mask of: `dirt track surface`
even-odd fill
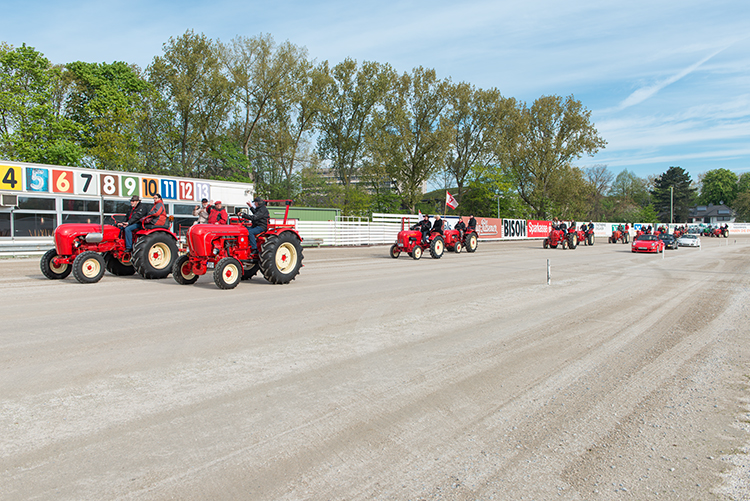
[[[542,250],[540,242],[480,243],[476,254],[447,254],[441,259],[388,258],[388,248],[306,249],[303,272],[290,285],[274,286],[257,277],[229,291],[219,290],[208,275],[192,286],[107,275],[97,284],[45,280],[35,258],[0,261],[0,499],[68,499],[469,500],[750,499],[747,455],[750,336],[750,237],[704,240],[704,248],[667,251],[666,257],[629,253],[630,245],[609,244],[601,237],[593,248]],[[551,259],[552,284],[546,285],[546,260]]]

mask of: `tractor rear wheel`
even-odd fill
[[[107,271],[116,276],[129,276],[135,274],[135,268],[131,265],[127,265],[123,263],[118,259],[110,252],[105,252],[104,257],[105,267]]]
[[[548,238],[545,238],[543,241],[543,247],[544,249],[548,249],[549,247],[549,242]]]
[[[266,238],[261,251],[260,269],[266,280],[273,284],[287,284],[296,278],[302,265],[303,256],[301,244],[299,238],[293,233],[288,230],[278,235],[270,235]]]
[[[477,235],[475,233],[471,233],[473,234],[468,235],[465,240],[466,248],[467,252],[472,253],[476,251],[478,243]]]
[[[399,257],[400,253],[401,252],[399,247],[397,244],[393,244],[390,248],[390,257],[394,258],[395,259]]]
[[[576,234],[575,233],[571,233],[568,237],[568,245],[570,249],[575,250],[577,246],[578,242],[578,239]]]
[[[242,264],[236,259],[232,257],[224,257],[217,264],[213,274],[214,280],[217,286],[222,289],[233,289],[240,283],[243,272]]]
[[[594,236],[595,235],[591,234],[587,236],[587,242],[589,246],[593,246],[594,244]]]
[[[58,266],[55,266],[52,261],[58,254],[54,248],[46,252],[42,257],[40,264],[41,271],[46,278],[53,280],[66,278],[72,272],[72,267],[68,264],[62,264]]]
[[[260,265],[256,262],[252,267],[244,271],[242,276],[242,280],[248,280],[255,276],[259,270],[260,269]]]
[[[194,283],[198,280],[199,276],[193,273],[191,265],[189,261],[189,256],[186,254],[178,257],[173,264],[172,273],[174,279],[178,284],[185,285],[189,285]]]
[[[167,277],[172,271],[173,264],[178,255],[178,251],[175,239],[168,233],[163,230],[140,237],[134,244],[132,262],[136,271],[145,278],[150,279],[162,279]]]
[[[445,250],[445,246],[443,238],[439,236],[435,237],[430,244],[430,254],[432,258],[437,259],[441,258]]]
[[[458,241],[455,244],[454,248],[454,252],[458,254],[459,253],[460,253],[463,248],[462,242]]]
[[[105,271],[105,266],[104,259],[99,253],[91,251],[85,251],[77,256],[73,263],[73,276],[81,283],[96,283],[101,279]]]
[[[422,254],[422,248],[418,246],[415,246],[412,252],[412,257],[414,260],[418,260],[421,258]]]

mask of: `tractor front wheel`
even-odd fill
[[[399,247],[397,244],[393,244],[390,248],[390,257],[395,259],[399,257],[400,253],[401,252]]]
[[[458,240],[455,244],[454,248],[454,252],[458,254],[459,253],[460,253],[463,248],[462,243],[459,241]]]
[[[129,276],[135,274],[135,268],[131,265],[127,265],[123,263],[114,255],[110,252],[105,252],[104,257],[105,267],[107,271],[116,276]]]
[[[568,243],[567,239],[563,238],[561,242],[562,245],[562,249],[565,250],[568,248]]]
[[[73,262],[73,276],[81,283],[96,283],[101,279],[105,271],[105,265],[103,257],[98,253],[91,251],[87,251],[78,255]]]
[[[422,248],[418,246],[415,246],[412,252],[412,257],[414,260],[418,260],[421,258],[422,254]]]
[[[63,279],[67,277],[71,273],[72,269],[69,264],[61,264],[58,266],[53,265],[53,260],[58,254],[54,248],[46,252],[42,257],[40,264],[41,270],[45,277],[52,280]]]
[[[575,250],[578,244],[578,239],[576,234],[572,233],[573,234],[569,234],[568,241],[568,245],[570,249]]]
[[[444,252],[445,248],[444,241],[442,237],[438,236],[430,242],[430,254],[432,258],[437,259],[441,258]]]
[[[286,231],[278,235],[270,235],[266,238],[261,251],[260,269],[266,280],[273,284],[287,284],[296,278],[302,265],[303,257],[301,243],[297,235],[289,231]]]
[[[471,233],[473,234],[468,235],[465,240],[466,248],[467,252],[472,253],[476,251],[478,243],[477,235],[475,233]]]
[[[178,257],[173,264],[172,273],[174,279],[178,284],[185,285],[189,285],[194,283],[198,280],[199,276],[192,271],[192,267],[189,261],[189,256],[186,254]]]
[[[217,264],[213,274],[214,280],[217,286],[222,289],[233,289],[240,283],[243,272],[242,264],[236,259],[232,257],[227,257],[220,260]]]
[[[548,249],[549,247],[549,242],[548,238],[545,238],[543,242],[543,247],[544,249]]]
[[[160,231],[139,237],[133,248],[133,256],[132,260],[135,270],[146,279],[162,279],[167,277],[172,271],[173,265],[178,255],[178,251],[175,239],[168,233],[164,231]]]
[[[594,244],[594,235],[592,234],[587,236],[587,242],[589,246],[593,246]]]

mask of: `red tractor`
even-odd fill
[[[445,239],[439,232],[431,232],[427,240],[424,240],[422,232],[419,229],[405,228],[409,218],[404,217],[402,220],[402,229],[398,234],[396,242],[390,248],[390,256],[395,259],[398,258],[401,252],[405,252],[414,259],[417,260],[421,258],[424,250],[428,249],[432,258],[437,259],[441,258],[445,250]]]
[[[728,238],[728,228],[720,227],[718,227],[711,230],[710,235],[712,237],[721,237]]]
[[[460,253],[465,248],[467,252],[472,253],[476,251],[478,244],[478,238],[476,233],[472,228],[468,228],[463,231],[463,236],[459,230],[455,229],[445,231],[443,236],[446,249],[453,252]]]
[[[578,235],[575,228],[566,229],[558,227],[559,228],[553,228],[543,242],[543,248],[557,248],[559,244],[564,249],[575,249],[578,244]]]
[[[592,228],[584,227],[586,228],[578,231],[577,230],[577,234],[579,245],[582,241],[583,244],[591,246],[594,245],[595,240],[594,229]]]
[[[44,254],[40,262],[41,272],[49,279],[65,279],[71,272],[80,283],[96,283],[103,277],[105,269],[114,275],[121,276],[133,275],[136,271],[146,279],[157,279],[166,278],[172,270],[172,266],[178,254],[177,236],[165,227],[138,230],[133,233],[134,244],[132,253],[125,251],[125,241],[118,226],[107,224],[74,223],[59,225],[54,232],[55,247]],[[113,215],[113,223],[117,223]]]
[[[629,233],[618,229],[617,229],[612,232],[612,235],[608,239],[608,243],[616,243],[619,241],[624,244],[629,242]]]
[[[258,234],[256,238],[257,252],[253,252],[249,245],[247,229],[239,217],[232,216],[227,224],[197,224],[190,227],[187,237],[188,253],[178,257],[174,263],[172,271],[175,282],[186,286],[194,283],[211,269],[215,284],[222,289],[233,289],[243,280],[251,279],[260,270],[266,280],[273,284],[287,284],[296,278],[302,266],[303,257],[301,244],[302,240],[293,223],[288,221],[288,213],[292,200],[272,200],[266,202],[281,202],[286,204],[286,210],[283,222],[279,223],[271,219],[265,232]]]

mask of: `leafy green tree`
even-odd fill
[[[515,106],[515,100],[503,98],[497,89],[484,90],[475,88],[467,83],[461,83],[450,87],[450,106],[445,115],[446,121],[451,128],[452,142],[445,161],[446,171],[451,175],[457,188],[455,196],[461,202],[466,181],[475,169],[474,176],[481,176],[484,168],[497,162],[497,144],[509,128],[511,111]]]
[[[591,220],[600,221],[604,220],[606,213],[604,202],[605,198],[609,192],[614,178],[613,174],[606,165],[598,165],[585,169],[585,178],[589,186],[587,197],[589,208],[587,219]]]
[[[746,191],[739,193],[734,202],[733,207],[736,213],[736,220],[739,222],[750,222],[750,191]]]
[[[66,99],[65,112],[68,117],[80,125],[78,141],[92,159],[93,167],[112,170],[140,171],[142,162],[139,156],[138,122],[144,118],[144,106],[147,94],[153,91],[151,85],[140,77],[137,67],[121,62],[106,64],[79,62],[68,63],[65,68],[65,76],[72,83]]]
[[[553,190],[556,180],[570,167],[569,163],[585,154],[593,155],[606,144],[590,121],[590,111],[584,108],[581,102],[570,96],[564,99],[559,96],[541,96],[529,107],[522,103],[516,110],[514,133],[508,137],[501,152],[504,167],[510,175],[520,197],[531,209],[534,217],[542,219],[552,216],[552,205],[562,206],[566,201],[552,199],[553,191],[559,196],[566,197],[565,190]]]
[[[329,77],[323,91],[322,102],[327,105],[319,116],[318,125],[319,138],[317,148],[320,157],[330,161],[333,171],[346,189],[355,180],[366,156],[366,135],[370,128],[375,107],[380,104],[391,87],[394,76],[393,70],[388,66],[373,62],[364,62],[359,68],[355,60],[348,58],[329,70],[324,62],[323,70]]]
[[[750,192],[750,172],[746,172],[739,176],[738,187],[738,193]]]
[[[60,97],[64,92],[64,83],[61,76],[61,68],[55,67],[38,51],[25,45],[15,48],[4,43],[0,44],[0,154],[9,160],[62,165],[79,165],[83,156],[83,149],[75,142],[78,125],[61,115]]]
[[[450,145],[451,133],[450,125],[443,119],[443,112],[449,101],[449,82],[438,79],[434,70],[420,67],[415,69],[410,73],[405,73],[396,81],[393,91],[388,94],[382,112],[376,113],[372,129],[370,146],[375,163],[383,165],[394,183],[406,206],[413,212],[417,203],[422,197],[422,188],[425,182],[443,167],[447,151]]]
[[[156,102],[148,117],[155,121],[153,129],[157,134],[156,139],[161,145],[161,150],[167,163],[175,170],[174,174],[198,177],[204,174],[206,160],[212,150],[216,150],[221,143],[225,132],[230,100],[230,83],[222,71],[220,46],[202,34],[197,35],[190,29],[179,38],[171,38],[164,45],[164,55],[155,57],[147,72],[149,80],[159,92],[166,106]]]
[[[689,212],[690,207],[694,204],[696,189],[691,186],[691,179],[689,173],[680,167],[671,166],[665,173],[655,179],[652,192],[653,198],[653,205],[655,209],[661,215],[661,222],[670,222],[670,216],[671,210],[673,207],[673,218],[675,222],[686,222]]]
[[[708,171],[704,174],[699,201],[703,204],[713,204],[717,205],[723,203],[731,206],[738,193],[739,186],[738,183],[738,176],[730,170],[721,168]]]

